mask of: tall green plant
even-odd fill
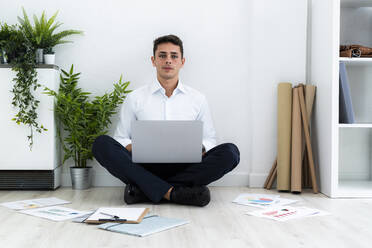
[[[63,163],[71,157],[74,161],[76,167],[86,167],[88,159],[92,159],[93,155],[91,150],[94,140],[100,135],[106,134],[111,123],[110,119],[116,112],[117,107],[122,104],[127,94],[131,91],[126,89],[130,82],[122,82],[122,75],[119,82],[114,84],[114,90],[101,96],[95,96],[91,101],[89,97],[92,93],[85,92],[77,86],[80,73],[74,73],[72,64],[69,72],[62,70],[60,77],[61,80],[58,92],[46,88],[45,93],[55,98],[55,112],[61,123],[59,130],[59,136],[65,153]],[[61,130],[67,134],[62,138]]]
[[[62,40],[68,36],[79,34],[83,34],[83,31],[73,30],[66,30],[56,33],[55,34],[56,29],[60,27],[63,24],[55,21],[58,14],[58,10],[49,20],[46,16],[45,11],[43,11],[41,17],[39,18],[35,15],[33,15],[34,26],[32,25],[24,8],[22,8],[23,12],[23,18],[17,17],[24,30],[26,35],[32,43],[33,46],[37,48],[42,48],[48,50],[46,51],[51,51],[53,47],[59,44],[68,43],[73,41]]]

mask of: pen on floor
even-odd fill
[[[108,216],[115,219],[119,219],[121,217],[114,215],[109,214],[102,212],[100,212],[100,214]]]
[[[127,221],[127,219],[113,218],[111,219],[98,219],[98,221],[110,221],[114,222],[119,221]]]

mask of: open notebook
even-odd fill
[[[102,207],[98,209],[97,209],[91,216],[84,221],[86,223],[99,224],[108,222],[125,223],[140,223],[145,215],[149,212],[149,208],[123,208]]]

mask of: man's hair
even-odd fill
[[[183,44],[181,39],[175,35],[167,35],[159,37],[158,38],[154,40],[153,53],[155,57],[155,52],[157,49],[159,44],[167,43],[171,43],[180,47],[181,54],[181,58],[183,58]]]

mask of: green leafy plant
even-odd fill
[[[52,48],[53,47],[46,47],[48,48],[44,48],[44,53],[47,54],[54,54],[54,52]]]
[[[10,26],[4,24],[1,28],[0,37],[1,35],[1,46],[6,55],[8,60],[12,67],[12,70],[16,72],[16,76],[13,79],[14,84],[11,91],[14,95],[12,99],[12,105],[18,109],[18,112],[12,120],[19,124],[23,123],[30,128],[30,135],[27,136],[30,149],[32,149],[33,143],[33,135],[35,131],[40,133],[47,130],[43,125],[38,124],[36,120],[38,119],[37,109],[40,102],[34,96],[34,92],[41,86],[37,81],[37,76],[35,60],[35,49],[30,41],[25,34],[25,30],[21,27],[16,25]]]
[[[10,26],[5,23],[0,25],[0,49],[1,53],[4,53],[8,62],[14,58],[20,53],[22,53],[21,54],[25,52],[24,41],[25,39],[22,34],[19,30],[19,27],[16,25],[12,25]]]
[[[5,56],[5,60],[7,60],[7,55],[5,54],[5,50],[6,50],[5,46],[8,45],[8,42],[7,42],[12,34],[14,28],[12,26],[8,26],[6,23],[2,24],[0,22],[0,58],[3,56]]]
[[[39,19],[34,14],[34,27],[30,22],[25,10],[22,7],[23,13],[23,18],[18,17],[20,25],[9,26],[5,24],[1,25],[0,38],[1,53],[4,53],[8,61],[12,65],[12,70],[16,72],[16,76],[13,80],[14,84],[12,91],[13,95],[12,104],[15,108],[18,108],[18,112],[12,120],[19,124],[24,124],[30,127],[30,133],[27,137],[29,141],[29,146],[31,150],[34,142],[34,131],[38,132],[47,131],[45,127],[37,122],[38,115],[37,110],[40,101],[34,97],[34,93],[42,85],[37,82],[37,75],[35,59],[35,52],[37,48],[43,48],[51,52],[53,47],[58,44],[70,42],[62,39],[68,36],[75,34],[82,34],[82,31],[71,30],[67,30],[57,33],[54,31],[63,24],[55,21],[58,11],[48,20],[44,11]]]
[[[77,86],[80,73],[74,73],[72,64],[69,72],[62,70],[60,77],[60,84],[58,92],[46,88],[45,93],[55,98],[55,112],[57,117],[60,121],[61,125],[58,129],[59,136],[65,153],[63,163],[68,159],[72,158],[76,167],[86,167],[88,159],[92,159],[93,155],[91,150],[94,140],[99,136],[107,133],[108,128],[111,123],[110,119],[116,112],[117,107],[122,104],[127,94],[131,91],[126,89],[130,82],[122,82],[122,75],[118,83],[114,83],[114,90],[101,96],[96,96],[92,99],[89,97],[92,93],[85,92]],[[62,139],[61,129],[66,134]]]
[[[58,10],[49,20],[46,16],[45,11],[43,11],[41,17],[38,19],[36,15],[33,16],[34,26],[32,25],[24,8],[22,8],[23,12],[23,18],[17,17],[24,30],[27,37],[32,43],[35,48],[39,48],[46,49],[50,53],[52,52],[52,48],[57,45],[60,44],[72,42],[73,41],[62,40],[68,36],[79,34],[83,34],[83,31],[73,30],[66,30],[59,32],[55,33],[56,29],[60,27],[63,24],[55,21],[58,14]]]

